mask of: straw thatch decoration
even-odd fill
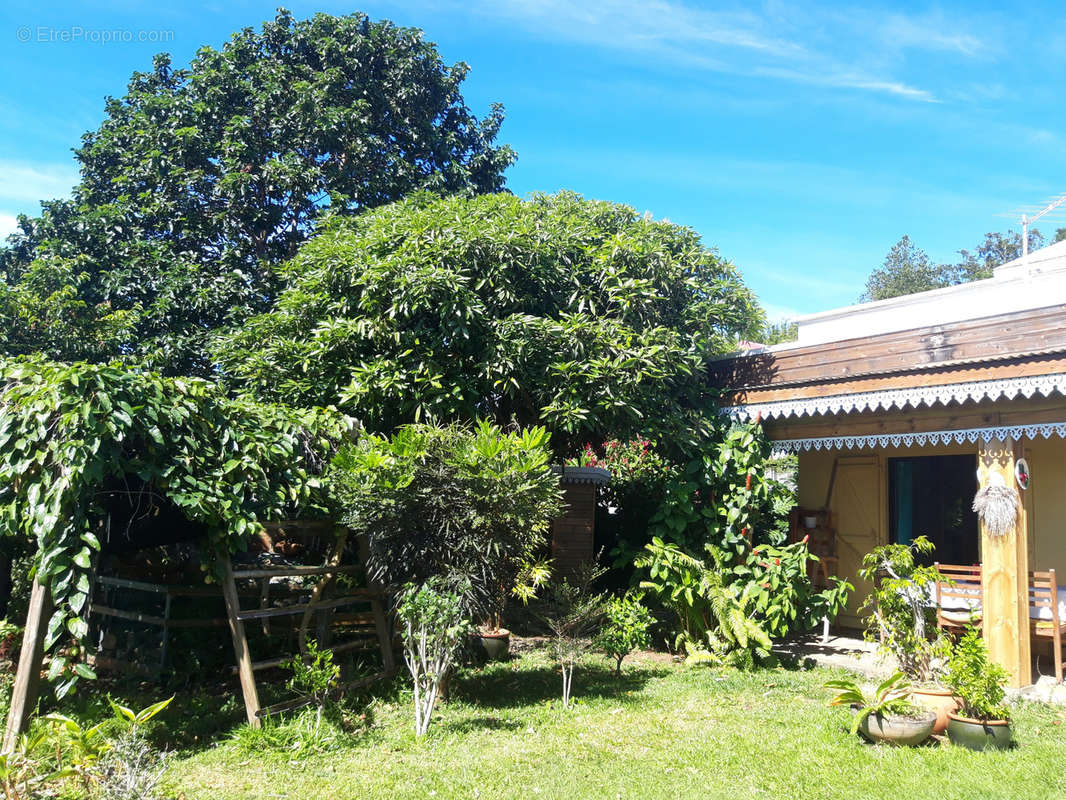
[[[989,485],[981,489],[976,493],[972,508],[978,515],[988,535],[995,537],[1004,536],[1015,528],[1019,507],[1019,496],[1013,486],[1006,486],[1002,476],[994,472],[990,477]]]

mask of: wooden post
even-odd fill
[[[30,716],[36,706],[39,690],[47,624],[52,612],[52,603],[49,585],[41,584],[35,577],[32,587],[21,651],[7,719],[2,751],[6,753],[15,750],[19,736],[25,731]]]
[[[223,591],[238,670],[249,725],[254,728],[258,728],[262,725],[258,714],[260,707],[253,669],[243,623],[238,617],[240,609],[239,600],[230,557],[227,551],[219,554],[224,567]]]
[[[1028,566],[1028,521],[1025,504],[1021,502],[1015,530],[1001,536],[991,536],[981,524],[983,615],[983,634],[992,660],[1002,665],[1010,675],[1010,686],[1020,687],[1031,684],[1031,657],[1030,650]],[[978,476],[980,489],[987,487],[991,475],[1000,473],[1006,486],[1015,488],[1014,463],[1021,451],[1018,442],[993,440],[980,445]]]
[[[384,601],[383,589],[371,574],[369,567],[369,545],[365,535],[360,535],[358,539],[359,555],[364,568],[367,582],[367,588],[374,592],[371,601],[371,607],[375,622],[375,626],[382,657],[384,671],[391,674],[396,667],[391,630],[384,608]]]

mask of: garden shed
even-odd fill
[[[936,544],[935,559],[948,564],[980,564],[982,627],[991,655],[1009,671],[1014,686],[1033,682],[1031,630],[1044,623],[1050,609],[1033,606],[1031,571],[1052,569],[1066,577],[1066,241],[998,267],[991,279],[800,317],[797,341],[768,348],[757,347],[717,362],[710,380],[726,388],[728,412],[741,419],[758,419],[778,450],[798,455],[798,525],[832,529],[836,573],[857,586],[841,624],[859,625],[858,607],[870,588],[856,575],[863,556],[876,546],[926,535]],[[995,536],[971,509],[978,490],[1001,483],[1017,489],[1020,503],[1013,531]]]

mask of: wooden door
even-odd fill
[[[872,588],[870,583],[859,578],[858,573],[864,556],[881,543],[882,495],[882,483],[879,460],[876,455],[862,456],[843,456],[839,459],[830,503],[837,529],[836,540],[839,576],[848,580],[855,588],[851,594],[846,610],[839,616],[838,623],[848,627],[862,627],[859,610]]]

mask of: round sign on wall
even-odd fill
[[[1030,481],[1030,473],[1028,464],[1025,458],[1020,458],[1015,463],[1015,475],[1018,486],[1023,490],[1028,489]]]

